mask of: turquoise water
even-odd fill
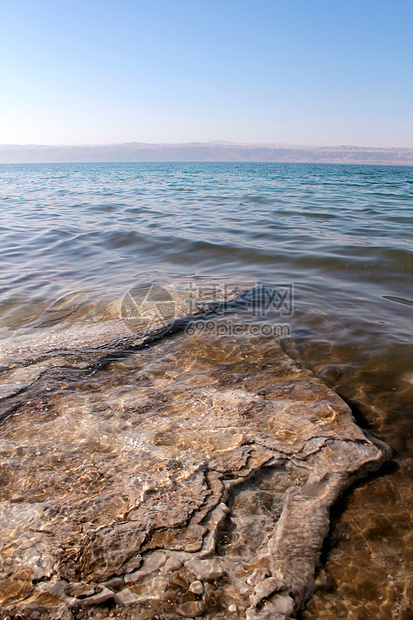
[[[1,277],[1,319],[6,326],[13,324],[13,312],[25,304],[47,305],[74,290],[113,290],[114,295],[125,290],[144,274],[156,279],[158,274],[179,275],[250,276],[260,281],[295,282],[297,312],[302,323],[302,314],[323,313],[327,322],[335,321],[357,331],[362,323],[382,339],[409,343],[411,339],[411,305],[413,301],[413,168],[324,165],[254,164],[192,164],[103,164],[5,165],[1,166],[2,204],[0,225]]]
[[[397,515],[397,506],[411,502],[405,481],[413,469],[412,411],[413,375],[413,167],[288,164],[167,163],[161,164],[114,164],[1,165],[0,264],[0,338],[9,340],[16,333],[41,333],[53,323],[90,320],[92,308],[108,308],[140,281],[170,283],[183,278],[212,278],[216,282],[251,282],[294,287],[290,316],[271,315],[270,320],[288,324],[290,337],[284,343],[289,353],[335,388],[352,406],[359,423],[389,443],[395,452],[394,468],[383,477],[387,482],[377,496],[367,482],[361,504],[369,509],[368,520],[383,510]],[[383,564],[398,560],[407,576],[411,568],[403,554],[406,531],[389,533],[386,554],[370,532],[361,537],[371,542]],[[354,578],[339,571],[334,592],[314,601],[314,616],[328,606],[338,615],[337,600],[345,598],[354,609],[350,584]],[[345,514],[351,520],[351,506]]]

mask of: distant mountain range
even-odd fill
[[[413,148],[381,148],[348,146],[324,147],[266,144],[241,144],[226,142],[218,142],[171,144],[151,144],[131,142],[119,144],[80,146],[60,145],[56,146],[30,145],[0,145],[0,163],[44,163],[85,162],[239,162],[280,162],[303,163],[332,163],[390,165],[413,165]]]

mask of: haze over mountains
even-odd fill
[[[386,165],[413,165],[413,148],[388,148],[345,146],[331,147],[265,144],[242,144],[226,142],[197,142],[177,144],[155,144],[131,142],[119,144],[75,146],[63,145],[0,145],[0,163],[54,163],[77,162],[208,162],[273,162],[318,163],[371,164]]]

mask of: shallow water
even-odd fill
[[[1,364],[7,377],[4,395],[6,407],[16,387],[39,375],[42,356],[52,357],[64,384],[72,380],[55,347],[78,350],[93,343],[97,351],[116,337],[122,339],[133,337],[137,330],[133,307],[122,300],[130,288],[142,314],[142,300],[153,281],[162,284],[162,292],[151,290],[147,310],[162,309],[157,325],[171,310],[166,292],[172,291],[172,312],[176,311],[176,287],[191,288],[192,302],[179,308],[179,314],[198,312],[200,300],[222,299],[230,291],[247,291],[261,282],[261,298],[218,309],[225,317],[195,323],[196,335],[214,335],[224,343],[235,336],[234,329],[246,329],[258,352],[279,335],[287,352],[304,367],[308,367],[349,402],[360,425],[387,442],[394,451],[394,460],[379,476],[358,485],[335,510],[330,545],[326,545],[318,590],[303,615],[306,619],[322,617],[365,618],[390,617],[407,619],[412,599],[411,523],[412,503],[409,487],[413,470],[412,407],[413,385],[413,169],[393,167],[268,164],[86,164],[1,166],[2,208],[0,219],[0,288]],[[65,425],[69,453],[71,438],[88,426],[89,414],[86,402],[77,421],[69,412]],[[27,450],[36,441],[39,427],[24,429]],[[88,428],[88,433],[105,435],[106,430]],[[15,365],[17,374],[11,376],[6,369]],[[160,386],[171,377],[158,376]]]

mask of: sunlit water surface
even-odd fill
[[[394,451],[394,460],[374,478],[358,484],[334,511],[331,540],[323,556],[324,571],[319,576],[319,589],[303,614],[303,618],[407,618],[412,604],[411,482],[413,469],[412,410],[413,384],[413,169],[395,167],[269,164],[127,164],[1,165],[2,207],[0,217],[0,349],[4,371],[15,362],[6,356],[15,339],[41,343],[62,328],[76,339],[85,324],[99,326],[121,320],[122,301],[128,290],[142,282],[159,282],[167,289],[177,282],[195,282],[195,294],[201,294],[211,281],[219,293],[236,284],[238,291],[262,283],[269,289],[289,290],[289,308],[270,307],[264,312],[248,306],[238,307],[218,319],[228,327],[215,335],[224,344],[235,324],[249,330],[252,325],[273,325],[273,332],[248,335],[256,348],[265,347],[280,333],[285,350],[302,365],[310,368],[350,404],[360,425],[387,442]],[[80,441],[98,421],[84,404],[82,422],[68,405],[68,452],[76,432]],[[25,445],[37,441],[38,425],[26,428]],[[110,424],[104,431],[109,446],[118,441],[116,428],[111,435]],[[178,375],[172,374],[157,381],[171,381]]]

